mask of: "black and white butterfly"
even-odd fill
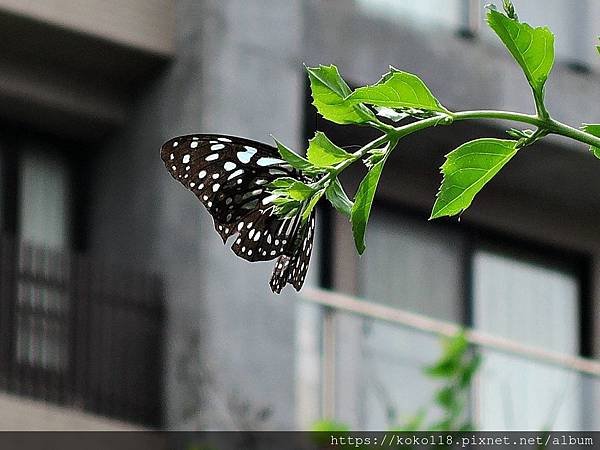
[[[315,218],[314,209],[307,221],[301,221],[300,214],[286,219],[275,214],[273,201],[275,197],[268,189],[268,184],[281,177],[289,177],[306,182],[305,177],[281,158],[276,148],[259,142],[231,136],[206,134],[196,134],[177,137],[166,142],[161,149],[161,157],[171,175],[197,196],[213,218],[215,228],[225,243],[230,237],[236,236],[232,248],[237,255],[249,261],[265,261],[278,258],[269,284],[273,292],[279,293],[288,282],[297,290],[301,289],[305,279],[313,245]]]

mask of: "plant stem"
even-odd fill
[[[455,121],[468,120],[495,119],[506,120],[530,124],[542,128],[549,123],[548,122],[534,115],[530,115],[521,113],[490,110],[476,110],[472,111],[468,111],[453,113],[453,118]]]
[[[389,134],[385,134],[365,145],[352,154],[352,158],[344,161],[335,166],[333,170],[331,170],[322,178],[317,181],[312,187],[317,190],[326,186],[329,181],[334,179],[347,167],[363,157],[370,151],[388,143],[393,139],[395,139],[392,135],[396,130],[394,127]],[[391,151],[392,149],[387,150]]]
[[[549,128],[551,133],[564,136],[595,147],[600,147],[600,138],[595,136],[591,134],[567,125],[551,119],[550,120],[552,127]]]
[[[413,133],[438,125],[450,125],[453,121],[474,120],[504,120],[518,122],[534,126],[548,134],[556,134],[596,147],[600,147],[600,138],[557,121],[549,117],[543,118],[533,115],[514,112],[487,110],[475,110],[452,113],[448,118],[437,116],[424,119],[405,125],[397,127],[388,126],[377,128],[386,133],[352,153],[352,158],[339,163],[313,186],[318,189],[326,186],[328,182],[336,177],[346,168],[366,155],[369,151],[390,143],[387,149],[388,154],[394,150],[398,141],[402,138]]]
[[[551,118],[546,119],[531,115],[521,113],[489,110],[476,110],[472,111],[468,111],[453,113],[451,117],[454,121],[471,120],[483,120],[494,119],[514,121],[535,126],[540,129],[545,130],[550,134],[554,134],[564,136],[591,146],[600,147],[600,138],[557,121]],[[417,131],[439,124],[444,124],[439,117],[433,117],[396,128],[394,132],[397,136],[402,137]]]

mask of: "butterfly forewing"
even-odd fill
[[[297,289],[301,288],[308,267],[314,231],[314,214],[307,223],[301,224],[299,217],[285,219],[275,215],[267,187],[273,180],[282,177],[302,178],[300,173],[281,160],[277,149],[261,143],[237,137],[218,135],[197,134],[178,137],[168,141],[161,147],[161,157],[172,176],[195,194],[205,206],[213,218],[216,230],[225,243],[230,236],[237,235],[231,248],[237,255],[249,261],[264,261],[280,257],[275,267],[271,283],[272,289],[278,294],[288,281]]]
[[[172,139],[163,145],[160,155],[171,175],[194,193],[205,206],[214,219],[216,229],[225,241],[233,231],[231,224],[236,224],[247,214],[258,207],[268,206],[259,204],[268,196],[266,185],[278,177],[296,175],[294,170],[280,160],[277,150],[270,146],[249,140],[227,136],[213,135],[189,135]]]

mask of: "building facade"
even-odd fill
[[[91,368],[105,354],[109,373],[142,353],[130,382],[150,403],[133,406],[156,413],[146,419],[126,407],[90,407],[83,401],[63,400],[65,406],[157,426],[181,429],[305,429],[321,417],[335,418],[362,429],[391,427],[390,409],[406,416],[426,402],[435,386],[421,376],[421,368],[439,352],[437,336],[307,301],[288,288],[280,297],[269,293],[270,264],[247,264],[223,247],[205,210],[165,172],[157,150],[168,137],[194,132],[225,133],[268,142],[270,133],[299,151],[316,129],[326,130],[338,145],[354,145],[370,137],[361,130],[333,127],[315,118],[302,65],[335,64],[352,84],[374,83],[391,65],[419,75],[446,106],[453,110],[498,109],[534,111],[523,75],[483,25],[483,6],[479,1],[255,0],[166,0],[110,2],[60,0],[23,2],[0,0],[3,58],[0,77],[2,227],[9,240],[28,243],[107,265],[109,274],[98,283],[114,288],[111,276],[132,272],[141,275],[143,303],[165,307],[139,317],[130,334],[121,333],[133,319],[118,319],[109,334],[98,310],[81,315],[97,325],[98,342],[68,350],[57,344],[40,343],[64,356],[37,358],[33,344],[18,346],[19,332],[4,335],[5,354],[53,373],[67,371],[77,387],[104,372]],[[467,140],[483,136],[503,136],[506,124],[490,122],[442,127],[407,139],[386,165],[368,233],[368,250],[362,258],[355,256],[348,222],[325,208],[318,212],[318,242],[307,284],[365,298],[372,303],[471,328],[553,354],[535,359],[482,348],[486,362],[473,389],[472,416],[483,428],[600,428],[600,418],[590,413],[600,396],[597,366],[588,360],[598,354],[600,281],[599,199],[600,163],[582,146],[551,138],[521,153],[480,195],[461,221],[426,221],[440,181],[439,169],[445,154]],[[515,2],[521,18],[534,24],[549,24],[557,33],[557,62],[547,87],[548,105],[555,118],[576,125],[599,118],[600,60],[595,50],[600,9],[592,0],[546,1],[543,8],[532,7],[539,2]],[[15,323],[19,302],[3,290],[4,323]],[[98,387],[99,403],[118,404],[122,391]],[[343,179],[352,193],[363,173],[354,169]],[[127,299],[131,277],[119,277]],[[68,295],[69,312],[83,295]],[[75,354],[91,355],[85,363],[73,362]],[[89,328],[74,314],[78,329]],[[63,339],[68,348],[77,333]],[[35,392],[12,391],[35,397]]]

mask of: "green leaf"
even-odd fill
[[[273,204],[276,205],[276,211],[278,215],[283,216],[295,215],[301,204],[311,198],[315,193],[315,189],[309,186],[304,183],[289,177],[283,177],[275,180],[269,184],[269,188],[273,188],[272,192],[277,197],[273,199]]]
[[[451,410],[455,408],[456,402],[456,389],[452,386],[447,386],[438,390],[435,396],[435,400],[438,405],[447,410]]]
[[[299,181],[295,181],[294,183],[289,186],[286,190],[287,194],[293,199],[299,201],[304,201],[311,197],[315,191],[314,189],[307,185]]]
[[[582,127],[583,131],[584,131],[595,136],[600,138],[600,124],[584,124]],[[590,150],[594,155],[595,156],[600,159],[600,147],[590,146]]]
[[[381,107],[394,108],[406,108],[419,109],[447,114],[450,112],[441,105],[421,79],[414,75],[409,73],[400,71],[390,66],[390,72],[384,75],[380,81],[375,85],[362,87],[355,90],[348,98],[351,102],[358,103],[365,103]]]
[[[328,186],[325,193],[327,198],[335,209],[350,218],[353,203],[347,196],[338,178],[335,178],[333,182]]]
[[[513,4],[512,1],[508,0],[503,0],[503,8],[507,16],[512,19],[518,20],[518,17]]]
[[[326,189],[322,189],[313,194],[312,198],[310,200],[302,213],[302,222],[306,221],[309,217],[312,211],[324,193]]]
[[[312,425],[312,431],[319,432],[349,432],[349,427],[345,424],[331,420],[321,420],[317,422]],[[326,442],[328,445],[329,441],[329,437],[328,435]]]
[[[269,184],[269,187],[280,190],[281,189],[286,189],[290,187],[293,183],[297,181],[296,179],[289,177],[282,177],[274,180]]]
[[[313,100],[313,104],[321,115],[326,119],[339,124],[359,124],[366,123],[370,121],[377,121],[376,117],[366,106],[350,102],[346,98],[351,92],[349,87],[339,74],[338,69],[334,65],[326,66],[320,66],[316,68],[306,68],[309,78]]]
[[[432,366],[429,366],[424,369],[424,373],[432,377],[437,378],[452,378],[456,372],[458,368],[458,360],[454,359],[443,358]]]
[[[475,196],[501,169],[517,152],[517,141],[487,138],[483,138],[466,143],[447,155],[446,161],[441,168],[443,179],[430,219],[459,214],[470,206]]]
[[[353,156],[341,148],[332,143],[323,132],[317,132],[314,138],[309,141],[309,147],[307,153],[307,157],[310,163],[317,167],[324,168],[330,168],[339,163],[353,158]]]
[[[387,158],[383,158],[371,168],[360,184],[355,197],[355,201],[351,211],[351,219],[355,245],[359,254],[363,253],[366,247],[364,238],[376,190],[385,162]]]
[[[304,172],[311,173],[315,172],[315,167],[307,160],[301,156],[297,154],[273,137],[278,149],[279,153],[283,159],[293,167]]]
[[[480,355],[476,354],[469,360],[465,366],[463,366],[462,372],[460,376],[459,385],[462,388],[466,388],[470,386],[473,377],[479,368],[482,360]]]
[[[493,9],[489,9],[487,15],[488,23],[498,36],[523,70],[528,81],[539,99],[543,99],[543,89],[554,62],[554,34],[546,27],[538,27],[534,28],[527,24],[505,15]]]

